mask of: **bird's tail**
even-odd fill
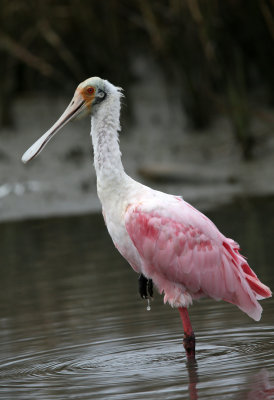
[[[229,238],[228,241],[223,243],[229,257],[234,265],[234,270],[237,276],[238,282],[241,282],[241,288],[244,291],[240,294],[238,291],[237,302],[230,301],[237,305],[240,309],[246,313],[252,318],[257,321],[259,320],[261,316],[262,308],[257,300],[262,300],[262,299],[271,297],[272,293],[269,287],[268,287],[262,283],[254,272],[249,266],[245,259],[239,252],[239,245]]]
[[[250,287],[255,293],[258,300],[262,300],[262,299],[271,297],[272,295],[270,288],[265,285],[256,277],[254,277],[245,273],[245,276],[248,283]]]

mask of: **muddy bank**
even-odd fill
[[[254,160],[247,163],[241,160],[240,150],[235,143],[231,128],[225,117],[218,119],[207,132],[197,133],[188,128],[177,95],[167,102],[164,87],[150,77],[150,81],[144,81],[131,88],[131,98],[135,99],[132,105],[134,122],[123,127],[120,140],[125,170],[134,178],[157,189],[180,195],[199,208],[206,209],[224,202],[229,202],[234,196],[263,195],[274,193],[274,137],[271,132],[273,127],[265,125],[259,121],[254,121],[257,145]],[[32,217],[77,214],[101,210],[96,193],[96,178],[93,166],[89,118],[71,123],[56,136],[38,158],[26,166],[22,164],[21,157],[25,150],[43,133],[51,126],[63,111],[70,99],[32,96],[18,99],[15,109],[16,126],[11,130],[1,131],[0,154],[0,220],[23,219]],[[124,113],[128,112],[125,105]]]

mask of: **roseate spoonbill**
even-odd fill
[[[179,309],[184,331],[184,346],[188,358],[195,358],[195,338],[187,311],[193,300],[203,297],[210,297],[216,300],[221,299],[234,304],[256,321],[261,317],[262,307],[257,301],[271,296],[271,290],[261,282],[249,266],[245,258],[239,254],[239,245],[231,239],[226,238],[208,218],[185,201],[180,197],[157,191],[135,181],[126,174],[122,165],[118,139],[120,112],[121,89],[98,77],[92,77],[81,83],[77,88],[72,100],[62,115],[52,127],[26,151],[21,160],[25,163],[36,157],[52,137],[72,119],[85,113],[91,114],[91,134],[94,151],[94,163],[97,176],[97,188],[106,225],[114,244],[136,272],[140,274],[139,279],[139,292],[144,299],[152,296],[152,284],[154,284],[160,293],[164,293],[164,302]]]

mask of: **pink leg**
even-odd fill
[[[186,353],[188,359],[193,358],[195,358],[195,337],[191,324],[188,313],[187,308],[183,307],[179,307],[178,309],[180,313],[180,316],[182,321],[184,332],[184,337],[183,342]]]

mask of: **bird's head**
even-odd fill
[[[73,98],[70,105],[74,102],[78,103],[79,108],[79,112],[76,116],[83,114],[82,113],[86,114],[89,113],[91,114],[95,112],[98,107],[96,107],[104,101],[109,93],[112,85],[108,82],[100,78],[96,77],[91,77],[93,78],[89,78],[78,85]]]
[[[26,163],[34,158],[38,155],[53,136],[70,121],[77,117],[88,114],[94,114],[111,92],[116,89],[116,88],[107,81],[97,77],[92,77],[79,84],[70,103],[64,112],[52,127],[29,148],[22,157],[22,161]]]

